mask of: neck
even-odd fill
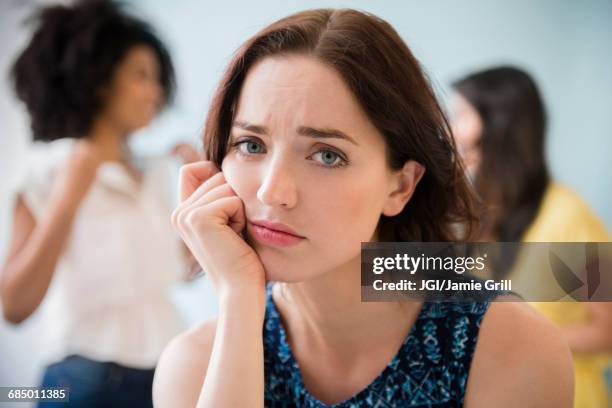
[[[349,354],[357,349],[376,347],[378,342],[396,336],[402,337],[406,334],[420,308],[420,302],[361,302],[360,271],[360,257],[356,257],[341,267],[305,282],[278,284],[278,291],[275,300],[291,333],[296,334],[319,347],[335,350],[344,350]]]
[[[97,146],[102,161],[124,161],[125,157],[124,150],[128,132],[123,128],[117,125],[104,117],[100,117],[95,120],[91,129],[87,137]]]

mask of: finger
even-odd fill
[[[246,225],[246,221],[243,201],[237,196],[230,196],[221,198],[207,205],[212,212],[220,215],[219,224],[228,225],[238,234],[240,234]]]
[[[179,206],[187,207],[201,200],[201,198],[214,188],[218,186],[227,183],[222,172],[217,172],[203,183],[195,189],[195,191]]]
[[[213,163],[209,161],[200,161],[202,162],[193,163],[182,166],[180,170],[179,180],[180,190],[180,200],[181,202],[188,198],[200,185],[218,171]]]
[[[223,181],[221,182],[223,183],[206,190],[198,199],[193,199],[197,193],[195,193],[185,202],[178,208],[177,208],[173,214],[173,224],[176,218],[180,217],[180,214],[187,214],[195,211],[221,198],[235,196],[235,193],[228,184]],[[216,175],[212,178],[208,180],[212,182]]]
[[[215,201],[223,197],[236,196],[236,194],[233,190],[229,184],[224,181],[223,184],[218,185],[212,188],[191,204],[190,207],[193,207],[205,205]]]
[[[216,186],[204,192],[204,194],[196,200],[191,201],[198,192],[194,193],[188,200],[175,210],[172,215],[172,222],[175,226],[180,224],[179,219],[183,219],[189,214],[198,212],[210,204],[227,197],[238,197],[229,184],[222,180],[222,184]],[[207,207],[205,212],[212,215],[218,209],[211,209],[211,207]],[[212,182],[214,178],[218,177],[218,173],[206,182]],[[220,221],[226,225],[230,222],[228,218],[226,221]],[[225,220],[223,216],[220,219]],[[236,231],[240,232],[241,230]]]
[[[240,235],[246,226],[246,219],[244,207],[244,202],[237,196],[238,200],[234,200],[233,202],[236,207],[234,214],[230,218],[229,226],[238,234]]]
[[[205,181],[217,172],[219,171],[213,162],[209,161],[201,161],[182,166],[180,170],[179,183],[180,188],[179,195],[180,202],[182,202],[191,196],[194,191]]]
[[[235,195],[235,194],[231,188],[222,177],[222,173],[218,173],[210,179],[196,190],[187,200],[179,205],[173,212],[171,218],[173,225],[178,225],[180,219],[187,214],[191,213],[220,198]]]

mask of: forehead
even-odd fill
[[[159,62],[157,56],[155,52],[150,46],[144,45],[137,45],[128,49],[122,61],[122,66],[133,67],[150,67],[154,69],[158,69]]]
[[[453,107],[457,112],[463,113],[474,114],[478,114],[475,108],[460,92],[455,92],[452,96],[451,100]]]
[[[289,55],[265,58],[250,69],[242,88],[238,104],[236,119],[269,126],[316,126],[337,128],[358,138],[375,137],[379,134],[338,72],[315,58],[307,55]]]

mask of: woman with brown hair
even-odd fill
[[[157,407],[326,407],[386,406],[390,407],[515,406],[570,407],[572,396],[571,356],[554,327],[520,303],[446,302],[363,303],[359,294],[361,241],[451,241],[467,239],[475,221],[472,194],[459,162],[446,120],[419,65],[404,42],[388,23],[370,14],[349,10],[319,9],[291,15],[263,29],[240,48],[227,68],[209,111],[204,134],[207,161],[184,166],[181,175],[181,203],[172,216],[175,226],[216,287],[219,297],[219,316],[177,337],[164,351],[156,372],[153,397]]]
[[[604,225],[579,195],[550,177],[545,155],[546,117],[544,103],[535,82],[527,72],[514,67],[500,66],[473,73],[455,82],[455,119],[453,124],[455,136],[476,189],[486,207],[478,239],[512,242],[608,242],[611,238]],[[604,369],[609,364],[612,341],[612,302],[560,302],[533,302],[533,306],[561,327],[570,347],[574,353],[576,408],[592,408],[609,406],[604,377]],[[523,271],[521,258],[517,257],[514,267]]]

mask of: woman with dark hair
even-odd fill
[[[209,110],[204,133],[207,161],[184,166],[181,173],[181,202],[173,214],[173,222],[219,293],[219,316],[177,337],[164,351],[155,375],[154,398],[157,407],[383,407],[515,407],[520,406],[571,407],[572,379],[569,351],[552,325],[522,304],[475,302],[360,302],[360,242],[377,241],[459,241],[467,239],[475,221],[472,193],[459,162],[447,123],[417,60],[392,27],[376,16],[349,9],[320,9],[298,13],[275,22],[247,41],[237,52],[225,72]]]
[[[0,276],[0,292],[5,319],[16,324],[23,322],[43,303],[44,320],[50,324],[42,347],[49,355],[42,385],[46,387],[69,387],[69,403],[61,403],[61,407],[151,407],[151,390],[154,368],[164,346],[182,327],[182,322],[167,293],[169,286],[179,279],[185,266],[180,242],[170,223],[171,203],[166,197],[165,185],[170,183],[169,162],[138,162],[127,149],[127,138],[134,131],[147,125],[171,98],[174,90],[173,68],[168,52],[147,24],[127,14],[115,3],[103,0],[79,1],[73,6],[51,6],[42,9],[36,18],[37,26],[30,42],[14,64],[12,74],[17,94],[29,111],[34,139],[38,142],[18,190],[11,246]]]
[[[511,67],[497,67],[471,74],[453,84],[456,89],[453,132],[475,187],[486,207],[483,215],[478,240],[541,242],[609,242],[610,237],[603,224],[576,193],[552,180],[547,169],[545,154],[546,115],[542,99],[534,81],[525,71]],[[575,407],[586,408],[608,406],[603,374],[604,367],[608,364],[612,329],[612,306],[606,303],[541,302],[531,304],[561,327],[574,354],[576,389]],[[517,265],[521,265],[520,259],[516,259]]]
[[[480,238],[492,237],[500,241],[518,241],[535,216],[550,179],[545,160],[544,144],[545,124],[545,111],[540,95],[534,83],[525,72],[510,67],[501,67],[472,75],[453,84],[457,91],[454,130],[455,135],[468,172],[471,176],[476,189],[488,208],[481,220]]]

